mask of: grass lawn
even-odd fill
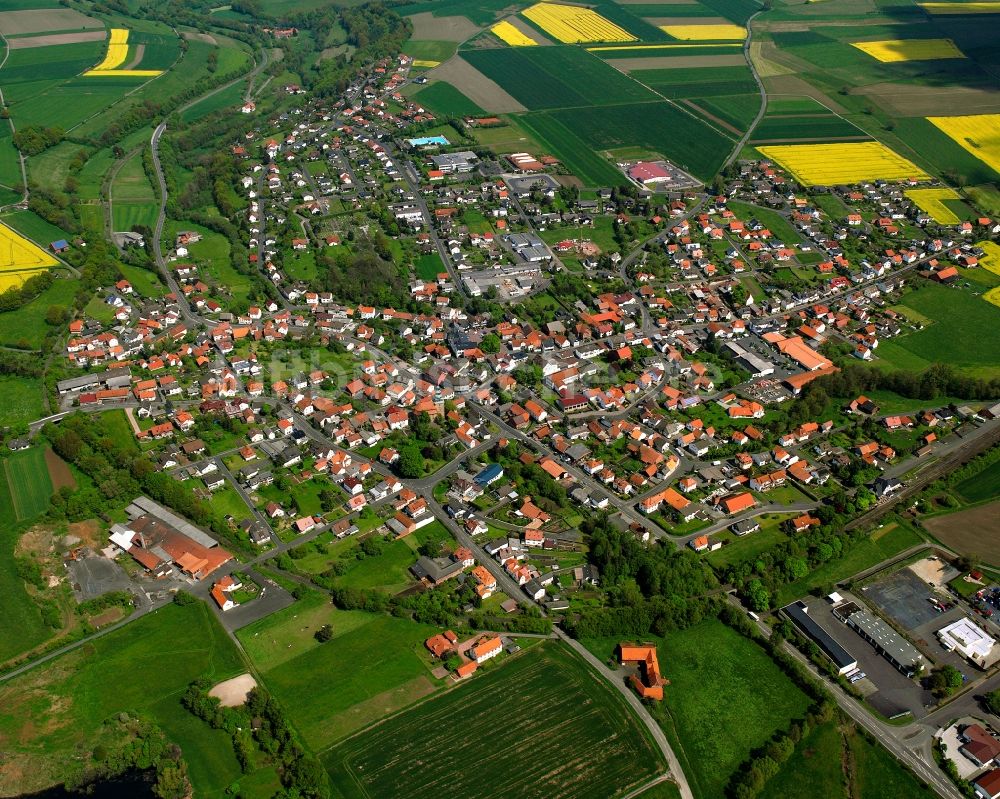
[[[0,408],[0,426],[10,426],[26,424],[45,415],[42,390],[38,380],[12,375],[0,375],[0,396],[3,396],[3,402]]]
[[[34,447],[29,449],[9,454],[4,460],[3,469],[12,499],[15,516],[18,522],[25,521],[45,512],[49,506],[49,499],[52,493],[52,485],[44,455],[44,447]]]
[[[741,202],[730,202],[727,207],[742,220],[746,222],[754,218],[766,225],[773,235],[787,245],[801,242],[802,238],[788,220],[776,211]]]
[[[792,757],[782,765],[780,771],[769,781],[760,795],[760,799],[784,799],[798,794],[802,786],[807,785],[814,796],[832,799],[845,798],[841,760],[843,752],[843,738],[835,723],[828,723],[814,729],[798,744]]]
[[[980,502],[1000,496],[1000,462],[995,462],[981,472],[957,484],[954,489],[965,501],[972,503]]]
[[[859,796],[875,796],[894,797],[894,799],[918,799],[932,794],[933,792],[923,788],[919,780],[907,770],[884,748],[865,739],[859,734],[854,734],[849,739],[849,745],[855,761],[855,771]]]
[[[354,613],[346,617],[331,608],[328,622],[333,626],[335,638],[328,643],[311,645],[300,640],[295,656],[264,672],[265,681],[309,746],[318,750],[435,690],[437,686],[430,673],[429,661],[423,655],[423,640],[438,632],[437,628],[379,614]],[[293,635],[286,627],[299,628],[306,626],[288,611],[240,631],[240,638],[245,641],[254,636],[281,638]],[[324,618],[311,609],[310,619]]]
[[[882,528],[877,530],[867,539],[858,543],[839,559],[827,562],[802,579],[785,585],[780,590],[776,599],[779,605],[784,605],[804,595],[815,587],[831,585],[872,567],[904,550],[921,543],[922,539],[917,532],[909,526],[895,520],[887,522]]]
[[[661,757],[623,700],[564,645],[547,641],[448,692],[367,731],[328,752],[323,759],[333,782],[334,794],[345,799],[405,795],[413,799],[474,795],[482,791],[483,770],[469,765],[489,763],[496,774],[519,774],[518,779],[490,779],[489,796],[495,799],[521,797],[530,783],[530,794],[558,799],[604,799],[625,794],[662,771]],[[516,685],[516,701],[502,701]],[[470,734],[470,730],[489,730],[488,734]]]
[[[414,266],[417,277],[423,280],[436,280],[438,274],[445,271],[444,265],[440,257],[437,253],[427,253],[417,258],[414,263]]]
[[[163,296],[165,289],[157,274],[147,269],[129,265],[121,265],[120,269],[125,277],[132,285],[134,290],[143,296],[153,298]]]
[[[708,619],[686,630],[671,633],[657,640],[661,666],[670,683],[665,690],[664,711],[658,715],[697,798],[712,799],[723,796],[730,776],[755,748],[765,743],[775,731],[786,728],[789,720],[802,716],[809,705],[809,700],[780,670],[760,647],[715,619]],[[599,639],[585,642],[600,658],[612,656],[617,639]]]
[[[774,546],[788,539],[787,534],[780,527],[781,523],[789,515],[768,514],[757,519],[761,526],[760,530],[741,537],[736,536],[730,532],[715,536],[717,540],[726,536],[727,543],[719,550],[709,553],[706,558],[710,565],[723,570],[733,564],[753,559]]]
[[[0,623],[0,662],[5,661],[40,644],[50,636],[52,631],[43,623],[38,607],[27,592],[25,584],[16,572],[13,555],[21,530],[17,523],[17,516],[9,482],[4,480],[0,482],[0,593],[3,597],[3,619]],[[2,711],[0,711],[0,729],[2,729]]]
[[[1000,309],[966,290],[926,283],[903,297],[903,305],[932,322],[924,329],[884,342],[879,347],[874,365],[892,369],[922,369],[934,363],[948,363],[965,373],[986,379],[1000,375],[1000,362],[996,357],[995,337],[993,333],[1000,325]]]
[[[208,741],[205,732],[188,724],[189,713],[179,704],[180,695],[189,683],[200,676],[219,681],[245,671],[246,667],[240,654],[207,606],[201,602],[187,606],[169,605],[69,653],[39,669],[32,670],[0,685],[0,730],[8,763],[16,766],[7,773],[19,775],[18,790],[33,791],[53,783],[72,772],[81,751],[88,751],[102,722],[120,711],[134,711],[148,714],[173,734],[183,750],[193,775],[204,783],[195,783],[196,792],[210,795],[228,786],[233,774]],[[110,679],[111,674],[142,674],[142,679]]]
[[[79,283],[75,280],[57,279],[47,290],[30,302],[15,310],[0,313],[0,344],[4,345],[27,346],[36,349],[40,347],[46,334],[50,329],[46,323],[45,318],[48,307],[52,305],[71,306]]]

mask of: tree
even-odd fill
[[[325,624],[319,628],[314,635],[315,638],[318,642],[323,643],[330,641],[333,637],[333,631],[332,626],[328,624]]]
[[[770,603],[770,594],[760,579],[755,578],[748,583],[746,590],[747,599],[754,611],[764,611],[768,610]]]
[[[1000,688],[985,695],[984,699],[986,707],[994,714],[1000,716]]]
[[[484,353],[491,354],[498,353],[501,343],[500,337],[493,333],[491,333],[484,336],[479,347]]]
[[[953,666],[946,665],[933,670],[927,681],[928,688],[939,698],[947,697],[960,687],[963,683],[964,679],[960,671]]]
[[[424,467],[424,459],[420,451],[414,447],[408,446],[399,452],[398,470],[401,477],[409,479],[417,478],[423,473]]]

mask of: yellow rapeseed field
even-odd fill
[[[806,186],[850,184],[868,180],[903,180],[909,178],[924,180],[930,177],[910,161],[897,154],[878,141],[825,144],[774,145],[757,147],[760,152],[792,173],[799,182]]]
[[[983,249],[985,256],[979,260],[979,265],[991,272],[1000,275],[1000,245],[988,240],[987,241],[979,242],[977,246]]]
[[[982,295],[985,300],[996,306],[1000,307],[1000,287],[996,287],[991,289]]]
[[[589,8],[561,5],[556,3],[540,2],[522,11],[523,16],[540,27],[547,33],[562,42],[567,43],[596,42],[621,42],[638,41],[636,37]]]
[[[930,2],[918,3],[922,8],[933,14],[947,15],[966,14],[1000,14],[1000,3],[996,0],[986,1],[958,2]]]
[[[0,224],[0,292],[19,285],[32,276],[59,263],[54,257],[6,225]]]
[[[127,43],[129,31],[126,29],[111,29],[109,42],[107,52],[103,61],[95,67],[93,71],[102,71],[115,69],[124,63],[128,55],[128,45]]]
[[[588,52],[592,52],[609,51],[618,49],[633,50],[657,50],[681,48],[687,49],[696,48],[731,47],[737,48],[743,46],[738,43],[710,43],[704,44],[674,43],[672,44],[651,44],[629,45],[623,48],[616,46],[604,46],[590,47],[586,48]]]
[[[107,53],[102,62],[92,69],[84,72],[84,76],[91,77],[99,76],[110,77],[154,77],[162,74],[162,70],[140,70],[118,69],[126,60],[129,54],[128,41],[129,31],[125,29],[111,29]]]
[[[927,117],[928,120],[962,147],[996,171],[1000,173],[1000,114],[983,114],[976,115],[941,117]]]
[[[962,221],[953,211],[943,204],[942,200],[961,199],[960,195],[952,188],[922,188],[907,190],[904,194],[922,210],[927,213],[937,222],[941,224],[952,225],[957,224]]]
[[[440,62],[435,60],[421,59],[415,59],[411,62],[413,67],[424,68],[433,68],[439,66]]]
[[[504,20],[495,24],[490,28],[491,32],[507,44],[513,46],[536,46],[538,43],[529,37],[514,25],[508,21]]]
[[[744,27],[733,24],[681,24],[679,25],[663,25],[659,28],[675,39],[699,41],[723,41],[742,40],[746,38],[747,32]]]
[[[926,60],[955,59],[966,57],[950,38],[933,39],[887,40],[850,43],[856,48],[884,63]]]

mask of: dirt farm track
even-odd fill
[[[930,532],[944,545],[959,553],[984,560],[994,566],[1000,566],[1000,526],[997,522],[997,518],[1000,513],[1000,501],[995,501],[969,509],[924,520],[924,527]]]

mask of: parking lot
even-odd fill
[[[931,692],[923,689],[918,681],[909,679],[900,672],[857,633],[833,615],[831,605],[825,600],[809,597],[803,599],[809,609],[809,616],[851,654],[857,660],[858,666],[868,676],[854,686],[866,696],[867,701],[884,716],[891,717],[908,710],[916,720],[926,715],[926,706],[934,702]],[[845,594],[844,599],[852,598]]]
[[[970,679],[976,675],[977,669],[959,655],[943,648],[936,636],[936,632],[951,623],[969,615],[968,610],[959,604],[941,612],[935,602],[948,598],[934,591],[909,568],[905,567],[885,578],[862,589],[862,593],[865,598],[900,627],[929,661],[929,667],[945,665],[952,665]]]
[[[128,590],[133,584],[125,571],[114,561],[99,555],[85,555],[74,561],[68,561],[66,565],[76,600],[82,602],[97,597],[110,591]]]
[[[913,631],[938,618],[942,615],[935,607],[932,600],[936,598],[928,586],[908,568],[902,568],[877,582],[866,586],[863,590],[865,598],[875,605],[905,630]]]

